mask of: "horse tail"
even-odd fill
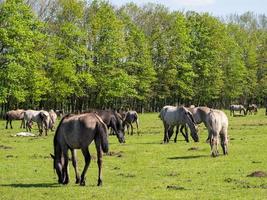
[[[100,117],[96,114],[95,115],[97,119],[98,119],[99,123],[97,123],[96,129],[98,134],[100,135],[101,146],[104,153],[108,153],[109,149],[108,136],[108,131],[107,127]]]
[[[167,107],[163,107],[160,112],[160,113],[158,117],[162,120],[164,120],[164,117],[168,108]]]
[[[218,122],[215,115],[214,111],[211,109],[211,110],[208,115],[209,115],[208,122],[208,124],[211,130],[214,131],[218,130]]]

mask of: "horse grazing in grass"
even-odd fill
[[[207,119],[208,113],[209,113],[211,109],[207,107],[201,106],[203,107],[198,107],[188,108],[188,109],[192,114],[196,124],[199,124],[204,123],[204,124],[207,129]],[[183,133],[182,129],[184,128],[185,130],[185,138],[188,138],[187,127],[185,126],[181,126],[180,131],[181,132]],[[174,140],[175,144],[177,142],[178,130],[176,130],[176,134]],[[170,138],[172,134],[170,131],[169,135],[169,139]]]
[[[49,129],[49,124],[51,123],[51,119],[48,112],[43,110],[38,111],[34,110],[26,110],[24,114],[24,120],[26,123],[26,131],[30,131],[31,133],[31,128],[32,122],[36,122],[38,126],[39,134],[41,136],[43,132],[43,129],[45,129],[45,135],[47,135],[48,127]]]
[[[182,125],[186,125],[186,123],[189,127],[191,132],[191,136],[195,142],[198,142],[199,140],[197,127],[195,121],[191,112],[186,108],[182,106],[180,107],[168,106],[164,106],[161,110],[159,117],[163,121],[164,129],[164,137],[163,141],[166,143],[170,142],[169,141],[169,131],[172,131],[175,125],[179,131],[179,126]],[[183,132],[181,133],[186,137]]]
[[[121,143],[125,143],[124,132],[123,123],[121,115],[115,111],[109,110],[101,110],[93,109],[85,112],[94,112],[100,116],[103,121],[107,126],[107,127],[112,129],[115,133],[117,137],[119,142]]]
[[[129,126],[131,126],[131,135],[133,135],[133,127],[132,123],[136,123],[136,125],[138,136],[139,134],[138,130],[139,124],[138,115],[136,111],[127,111],[123,120],[123,126],[124,128],[127,127],[128,133],[129,135]]]
[[[91,156],[87,147],[94,141],[97,153],[98,175],[98,181],[97,185],[100,186],[102,185],[102,151],[107,154],[109,146],[108,139],[108,131],[106,125],[98,115],[94,113],[83,113],[85,114],[74,115],[70,114],[63,117],[60,122],[56,130],[54,138],[54,155],[50,154],[54,161],[54,168],[56,171],[58,178],[58,183],[63,184],[69,184],[68,161],[69,160],[68,153],[69,148],[72,154],[72,163],[75,170],[76,179],[76,183],[84,186],[86,173],[91,161]],[[80,177],[77,168],[76,153],[76,149],[81,149],[85,160],[85,166]]]
[[[234,110],[235,111],[239,111],[240,115],[242,110],[243,112],[243,114],[246,115],[247,113],[244,106],[242,105],[230,105],[230,109],[229,107],[230,111],[230,116],[233,115],[231,116],[235,116]]]
[[[219,155],[218,148],[219,141],[219,137],[220,135],[221,148],[222,146],[224,156],[225,155],[228,154],[228,119],[226,115],[223,111],[212,109],[211,110],[208,114],[207,118],[207,123],[210,141],[211,151],[212,151],[211,155],[214,157],[218,156]]]
[[[12,110],[8,111],[5,115],[6,123],[6,129],[8,129],[8,122],[10,125],[11,130],[13,128],[12,125],[12,120],[22,120],[20,128],[24,127],[25,129],[24,116],[24,111],[26,111],[22,109],[18,109],[16,110]]]
[[[247,107],[246,112],[250,114],[253,114],[251,113],[257,114],[258,110],[257,105],[255,104],[249,104]]]

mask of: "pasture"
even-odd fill
[[[207,131],[202,123],[200,127],[200,143],[194,143],[191,137],[188,144],[179,132],[177,143],[173,143],[173,137],[169,144],[162,144],[163,134],[163,126],[157,113],[140,114],[140,135],[126,135],[126,144],[120,144],[115,136],[109,136],[110,150],[109,154],[103,157],[103,187],[97,187],[97,168],[95,147],[92,143],[89,148],[93,158],[86,177],[86,186],[84,187],[75,184],[75,177],[73,167],[69,164],[70,178],[70,185],[58,185],[56,174],[53,170],[53,164],[49,154],[53,152],[53,140],[54,132],[49,131],[48,136],[36,137],[11,137],[11,135],[23,131],[19,128],[20,121],[13,121],[13,129],[5,130],[5,121],[0,121],[0,199],[108,199],[112,200],[123,199],[208,199],[267,199],[267,177],[248,177],[252,172],[259,171],[267,172],[267,118],[264,114],[265,110],[260,109],[257,115],[251,115],[236,117],[229,117],[229,110],[226,111],[229,121],[229,156],[223,156],[221,147],[219,147],[220,156],[216,158],[210,157],[210,146],[206,143]],[[80,173],[84,165],[83,157],[78,150],[78,165]],[[38,133],[37,126],[34,125],[33,133]]]

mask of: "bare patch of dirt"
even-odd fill
[[[12,149],[12,147],[3,145],[0,145],[0,149]]]
[[[123,155],[122,156],[123,152],[124,151],[114,152],[111,151],[109,152],[105,155],[110,156],[122,157]]]
[[[197,147],[192,147],[187,150],[189,151],[196,151],[200,149]]]
[[[166,189],[171,190],[186,190],[184,187],[176,185],[168,185],[166,188]]]
[[[167,175],[169,176],[179,176],[180,174],[176,172],[172,172]]]
[[[266,184],[256,185],[255,185],[243,180],[239,180],[230,178],[226,178],[224,181],[228,183],[232,183],[236,186],[240,188],[254,188],[267,189],[267,185]]]
[[[259,163],[263,163],[260,161],[252,161],[253,164]]]
[[[262,171],[257,171],[253,172],[250,174],[246,176],[248,177],[267,177],[267,173]]]
[[[130,178],[136,177],[136,175],[127,173],[125,174],[126,173],[121,173],[117,175],[125,177]]]
[[[6,155],[6,158],[13,158],[13,157],[17,158],[17,156],[11,155]]]

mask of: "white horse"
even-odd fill
[[[236,115],[234,113],[234,111],[239,111],[241,115],[241,111],[243,111],[243,114],[246,115],[247,113],[244,106],[242,105],[230,105],[230,117],[232,114],[232,116]]]
[[[52,132],[54,127],[54,126],[56,122],[57,116],[56,111],[55,113],[53,109],[52,108],[49,112],[49,115],[51,119],[49,124],[49,128],[50,128]]]
[[[198,142],[199,140],[197,132],[198,132],[197,127],[192,114],[188,109],[184,107],[164,106],[161,110],[159,117],[163,121],[164,129],[164,141],[165,143],[169,142],[169,135],[168,133],[173,130],[174,126],[177,126],[178,131],[179,130],[179,126],[182,125],[186,125],[186,123],[189,127],[191,132],[191,136],[195,142]],[[182,134],[184,135],[183,131]]]
[[[218,151],[219,137],[220,136],[221,147],[222,147],[224,156],[225,155],[228,154],[228,119],[226,115],[223,111],[212,109],[211,110],[208,115],[207,123],[210,141],[211,151],[212,151],[211,155],[214,157],[219,155]]]
[[[204,123],[204,124],[207,129],[207,119],[208,113],[209,113],[211,109],[207,107],[201,106],[203,107],[195,107],[191,108],[191,107],[187,109],[192,113],[192,114],[196,124],[199,124]],[[188,138],[187,128],[186,126],[182,126],[180,130],[182,133],[183,134],[182,128],[185,128],[185,138]],[[177,140],[178,130],[176,130],[176,134],[174,140],[175,144]],[[171,135],[168,136],[171,137]],[[172,134],[171,132],[170,134]]]
[[[38,126],[39,134],[40,135],[42,135],[43,131],[44,128],[45,130],[45,135],[47,135],[47,131],[49,127],[50,122],[51,124],[51,119],[48,112],[43,110],[38,111],[34,110],[26,110],[24,114],[24,119],[26,123],[26,131],[28,131],[28,129],[31,133],[31,128],[32,122],[36,122]]]

